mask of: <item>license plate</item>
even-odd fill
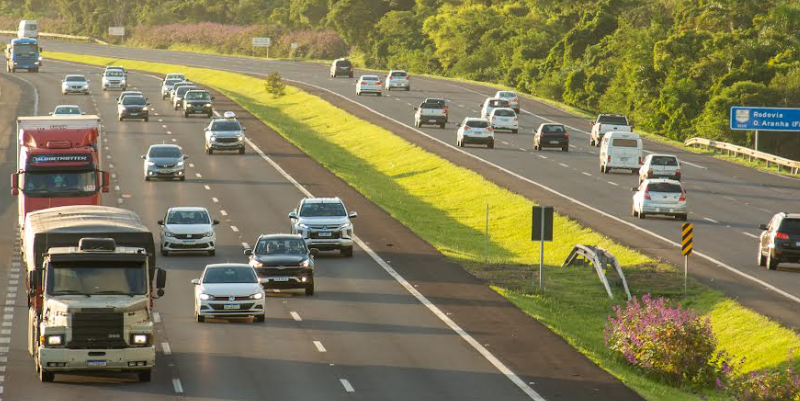
[[[224,309],[227,310],[236,310],[240,309],[240,305],[238,304],[224,304]]]
[[[621,156],[620,161],[626,162],[630,160],[630,159],[626,157],[622,157]]]
[[[330,232],[319,232],[318,235],[320,237],[331,237],[332,235],[332,233]]]
[[[435,119],[429,119],[428,122],[432,123],[436,121]]]
[[[280,282],[285,282],[289,281],[289,277],[274,277],[269,280],[273,281]]]
[[[107,366],[107,361],[103,360],[88,360],[87,363],[88,366],[93,367],[103,367]]]
[[[551,141],[548,143],[553,144],[557,144],[560,142],[556,141]]]

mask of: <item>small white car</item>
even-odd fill
[[[645,179],[660,178],[668,178],[680,181],[681,179],[681,165],[677,156],[665,154],[650,154],[645,157],[644,162],[639,171],[639,181],[640,185]]]
[[[517,113],[521,112],[520,111],[519,97],[517,93],[512,91],[497,91],[494,97],[496,98],[503,99],[509,102],[509,106]]]
[[[378,96],[382,96],[382,83],[379,76],[375,75],[362,75],[356,82],[356,94],[360,96],[365,93],[373,93]]]
[[[90,80],[87,80],[85,76],[76,74],[70,74],[65,77],[61,82],[61,91],[62,95],[71,94],[71,93],[90,94],[89,84]]]
[[[181,78],[166,78],[162,83],[161,92],[162,100],[170,96],[172,90],[175,84],[185,81]]]
[[[637,187],[631,189],[636,192],[633,196],[632,209],[632,215],[641,219],[645,219],[647,215],[659,215],[672,216],[682,221],[686,221],[688,216],[686,197],[686,192],[681,182],[669,179],[647,179]]]
[[[517,113],[511,108],[494,108],[489,114],[488,120],[490,121],[492,127],[495,131],[500,130],[509,130],[514,134],[518,133],[519,126]]]
[[[390,70],[385,79],[385,87],[386,91],[390,91],[396,88],[401,89],[408,91],[410,90],[410,77],[406,71],[402,70]]]
[[[463,147],[467,144],[485,144],[489,149],[493,149],[495,140],[493,129],[488,120],[481,118],[472,118],[468,117],[463,120],[458,129],[457,133],[456,146]]]
[[[77,115],[81,115],[86,114],[81,111],[80,106],[74,105],[59,105],[55,107],[54,111],[49,113],[49,115],[54,116],[64,116]]]
[[[493,98],[487,98],[484,103],[480,105],[481,109],[481,118],[488,119],[491,112],[494,108],[509,108],[510,106],[508,101],[503,99]]]
[[[265,292],[262,286],[262,281],[257,276],[254,268],[247,264],[230,263],[207,265],[200,278],[191,280],[194,287],[194,312],[195,318],[198,323],[204,322],[206,318],[253,317],[255,322],[265,322]]]
[[[209,211],[202,207],[172,207],[167,212],[163,220],[157,221],[161,229],[161,252],[162,256],[168,256],[173,252],[207,252],[210,257],[215,255],[216,236],[214,226],[220,223],[216,220],[212,220]]]
[[[115,69],[107,69],[104,73],[101,80],[103,92],[109,89],[119,89],[123,91],[127,89],[127,78],[125,73],[123,70]]]

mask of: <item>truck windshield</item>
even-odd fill
[[[22,187],[25,194],[31,197],[58,197],[87,196],[97,192],[96,177],[96,172],[92,170],[90,171],[64,171],[26,172],[23,176],[24,182]]]
[[[13,50],[15,55],[23,57],[33,57],[37,55],[38,49],[38,45],[34,44],[15,44]]]
[[[147,285],[145,264],[138,262],[62,262],[49,265],[47,275],[47,294],[52,296],[67,295],[145,295],[147,291]]]

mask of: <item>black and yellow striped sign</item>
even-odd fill
[[[682,256],[690,256],[692,253],[693,231],[693,223],[682,223]]]

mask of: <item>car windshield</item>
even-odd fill
[[[179,148],[175,147],[152,147],[149,152],[149,157],[154,158],[177,158],[181,157],[181,152]]]
[[[251,267],[216,267],[207,269],[203,277],[203,283],[207,284],[220,283],[257,283],[258,281],[254,271]]]
[[[785,233],[792,235],[800,235],[800,219],[789,219],[787,218],[782,221],[779,231]]]
[[[59,106],[54,110],[53,114],[56,115],[80,115],[81,111],[78,107],[74,106]]]
[[[97,192],[96,179],[96,171],[74,171],[40,172],[28,171],[23,174],[23,191],[27,196],[34,197],[45,197],[86,196]]]
[[[122,71],[118,70],[109,70],[108,72],[107,70],[105,75],[108,77],[120,77],[124,76],[124,73]]]
[[[261,255],[307,255],[307,249],[303,240],[298,238],[270,238],[268,239],[262,239],[257,245],[254,253]]]
[[[675,157],[669,156],[653,156],[651,160],[651,165],[662,166],[676,166],[678,165],[677,160]]]
[[[611,116],[607,115],[605,116],[600,116],[597,122],[601,124],[622,125],[628,125],[627,117],[621,116]]]
[[[127,96],[123,98],[122,103],[124,105],[137,105],[141,106],[146,105],[146,100],[144,97],[140,96]]]
[[[27,31],[36,31],[37,29],[37,25],[35,24],[28,24],[25,29]]]
[[[187,86],[182,86],[177,89],[177,95],[180,97],[182,97],[185,93],[189,91],[189,90],[196,89],[195,87]]]
[[[211,131],[240,131],[241,129],[240,124],[236,121],[214,121],[211,125]]]
[[[635,148],[638,146],[638,141],[635,139],[631,139],[617,138],[612,140],[612,146],[616,147],[620,147]]]
[[[487,121],[479,120],[468,120],[465,125],[470,127],[473,128],[488,128],[489,126],[488,122]]]
[[[516,114],[513,110],[509,109],[496,109],[494,113],[495,116],[506,117],[512,117],[516,116]]]
[[[35,56],[38,49],[38,45],[32,44],[16,44],[13,48],[15,55],[25,57],[31,57]]]
[[[210,219],[208,213],[203,210],[171,210],[167,217],[166,224],[172,225],[176,224],[179,225],[184,224],[188,225],[195,224],[210,224]]]
[[[651,192],[666,193],[682,193],[682,188],[680,184],[665,182],[656,182],[654,183],[648,183],[647,190]]]
[[[187,92],[185,98],[187,100],[210,100],[210,96],[208,92],[202,92],[190,91],[192,92]]]
[[[345,209],[341,203],[330,203],[308,202],[309,203],[304,203],[300,211],[300,217],[342,217],[346,215]]]
[[[50,264],[47,274],[47,293],[52,296],[75,295],[146,295],[148,286],[146,271],[144,263],[138,262],[116,262],[112,263],[96,262],[61,262]]]
[[[81,76],[67,76],[65,80],[67,81],[65,82],[86,82],[86,78]]]
[[[564,127],[561,125],[543,125],[542,130],[543,133],[564,133],[565,131]]]

